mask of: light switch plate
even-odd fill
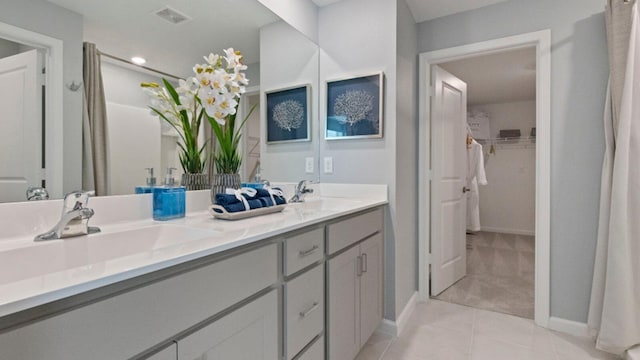
[[[327,174],[332,174],[333,172],[333,158],[331,157],[324,157],[324,173]]]
[[[306,157],[305,160],[305,172],[308,174],[313,174],[314,172],[314,158],[312,157]]]

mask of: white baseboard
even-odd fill
[[[549,317],[548,327],[549,329],[570,334],[575,336],[588,337],[589,333],[587,324],[555,317]]]
[[[388,335],[392,336],[397,337],[401,334],[409,320],[415,309],[417,301],[418,296],[418,292],[414,292],[406,305],[400,314],[397,318],[395,322],[387,319],[383,319],[380,325],[377,330],[377,332]]]
[[[481,226],[481,231],[500,233],[531,236],[535,236],[535,231],[518,229],[504,228],[497,227],[493,227]]]

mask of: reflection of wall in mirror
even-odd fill
[[[148,107],[149,99],[147,95],[140,86],[140,82],[157,82],[162,81],[158,77],[129,69],[113,63],[102,60],[102,71],[107,109],[107,119],[109,135],[109,149],[108,153],[109,195],[133,194],[135,186],[141,186],[146,184],[147,173],[145,168],[153,167],[159,184],[167,167],[174,167],[178,169],[174,174],[178,182],[182,172],[177,155],[177,136],[167,126],[163,126],[159,118],[151,115]]]
[[[63,61],[64,67],[62,76],[64,83],[77,82],[82,79],[82,38],[83,30],[82,17],[78,14],[43,0],[32,1],[4,1],[0,13],[0,22],[45,35],[63,41]],[[63,191],[67,192],[81,188],[82,148],[82,91],[73,92],[66,90],[62,92],[63,100],[64,142],[63,147],[64,164],[63,173]]]
[[[311,98],[311,110],[310,127],[311,141],[286,143],[265,144],[264,140],[261,149],[261,173],[263,178],[271,181],[294,182],[304,179],[315,180],[319,179],[317,170],[314,174],[305,174],[305,158],[312,157],[318,161],[318,123],[317,119],[318,109],[317,99],[318,87],[318,66],[319,50],[317,45],[285,22],[281,21],[262,27],[260,33],[260,68],[260,90],[262,94],[273,90],[310,84]],[[266,131],[266,104],[262,103],[260,111],[261,117],[261,133],[265,139]],[[283,54],[287,54],[284,62]]]
[[[245,148],[243,152],[244,172],[242,177],[243,181],[249,182],[253,182],[260,163],[260,148],[261,144],[260,129],[260,108],[259,110],[260,97],[259,93],[254,95],[244,95],[243,100],[249,101],[249,108],[255,105],[257,105],[255,109],[247,121],[244,131],[245,143]]]

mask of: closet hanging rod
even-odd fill
[[[122,58],[103,52],[102,51],[98,49],[97,51],[100,56],[104,56],[108,58],[141,68],[146,70],[152,72],[168,77],[170,77],[177,80],[181,80],[184,78],[172,74],[161,71],[156,69],[141,65],[136,64],[131,61]]]
[[[502,142],[523,141],[535,141],[537,137],[533,136],[528,136],[530,137],[500,137],[496,138],[480,139],[475,139],[476,141],[481,142]]]

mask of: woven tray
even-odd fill
[[[287,205],[285,204],[273,206],[260,208],[251,210],[235,212],[231,213],[226,211],[223,206],[217,205],[213,205],[209,207],[209,213],[215,218],[226,220],[237,220],[279,212],[283,211]],[[214,210],[219,210],[222,212],[217,212]]]

